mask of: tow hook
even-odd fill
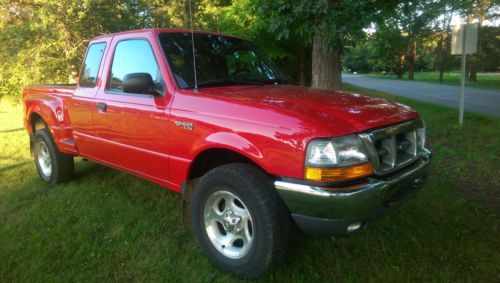
[[[412,183],[412,187],[415,188],[420,188],[423,184],[423,180],[420,178],[416,178],[418,179],[414,179]]]
[[[399,203],[403,200],[414,195],[413,194],[412,192],[416,192],[423,186],[424,182],[425,181],[421,178],[417,178],[410,182],[410,183],[408,187],[395,193],[391,198],[384,202],[384,206],[390,207],[395,205]]]

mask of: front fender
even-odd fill
[[[263,158],[263,155],[259,149],[248,140],[234,133],[224,132],[218,132],[210,135],[205,138],[203,142],[204,146],[202,146],[198,149],[198,153],[207,149],[216,147],[219,148],[223,148],[235,151],[249,158],[257,163]]]
[[[303,154],[300,146],[290,142],[284,142],[285,138],[279,139],[274,139],[269,136],[261,135],[250,135],[247,133],[240,135],[236,132],[216,132],[205,137],[201,137],[190,147],[191,149],[188,159],[193,161],[200,153],[210,149],[227,149],[246,157],[260,167],[269,174],[273,175],[286,176],[292,178],[301,178],[302,174]]]

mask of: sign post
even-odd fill
[[[466,54],[473,54],[477,52],[478,32],[478,23],[474,24],[467,24],[454,26],[452,32],[452,48],[451,53],[454,55],[462,55],[461,68],[460,96],[459,115],[459,124],[463,126],[464,114],[465,84],[466,78]]]
[[[464,108],[465,90],[465,82],[467,73],[466,68],[466,60],[467,54],[465,50],[466,46],[467,32],[467,28],[462,28],[462,34],[463,32],[462,41],[462,46],[461,75],[460,88],[459,121],[459,125],[463,125]]]

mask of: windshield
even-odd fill
[[[288,79],[265,54],[258,50],[255,45],[248,41],[236,38],[210,34],[204,34],[194,33],[195,44],[196,64],[198,87],[204,87],[228,85],[258,84],[277,83],[289,83]],[[159,37],[162,47],[177,83],[180,88],[194,88],[194,81],[193,62],[191,33],[162,33]]]

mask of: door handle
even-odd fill
[[[107,104],[103,103],[97,103],[97,107],[99,112],[106,112],[107,108]]]

